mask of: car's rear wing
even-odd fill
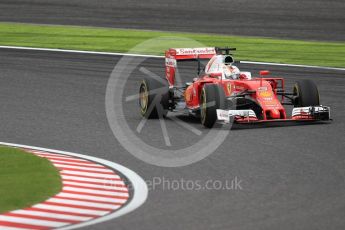
[[[173,86],[175,81],[175,73],[178,61],[187,60],[193,60],[210,59],[217,53],[215,47],[204,47],[202,48],[171,48],[165,52],[166,77],[168,81],[170,86]]]
[[[167,58],[172,58],[176,60],[180,60],[197,59],[209,59],[213,57],[216,53],[215,47],[204,47],[202,48],[171,48],[165,52],[166,59]]]

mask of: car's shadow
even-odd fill
[[[316,125],[325,124],[323,125],[330,124],[332,123],[329,121],[273,121],[275,122],[256,123],[244,124],[246,123],[240,124],[236,123],[232,124],[231,129],[232,130],[254,129],[263,128],[273,128],[284,127],[299,126]]]
[[[200,124],[198,125],[202,126],[200,122],[200,118],[195,117],[195,116],[184,114],[179,114],[181,115],[176,115],[174,116],[184,122],[192,124]],[[169,118],[169,115],[168,116]]]
[[[222,125],[217,124],[212,128],[217,129],[224,129],[224,127],[228,127],[232,130],[254,129],[263,128],[275,128],[282,127],[299,126],[304,125],[302,126],[311,125],[318,125],[322,124],[326,125],[332,123],[332,121],[272,121],[274,122],[254,123],[247,123],[249,124],[243,123],[239,124],[237,123]],[[195,117],[190,115],[176,115],[177,118],[184,122],[191,124],[200,130],[205,128],[200,124],[200,118]]]

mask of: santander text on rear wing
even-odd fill
[[[165,53],[166,58],[172,58],[176,60],[180,60],[197,59],[195,58],[204,59],[209,59],[213,57],[216,53],[215,48],[213,47],[205,47],[201,48],[171,48],[165,52]]]
[[[203,47],[201,48],[171,48],[165,52],[166,77],[168,81],[170,86],[173,86],[175,81],[175,73],[177,65],[177,61],[187,60],[204,59],[211,59],[216,53],[216,51],[215,47]]]

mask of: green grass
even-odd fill
[[[269,62],[312,65],[336,67],[345,67],[345,42],[323,42],[311,41],[289,40],[255,37],[248,37],[202,34],[151,31],[85,27],[45,25],[24,24],[10,23],[0,23],[0,45],[23,46],[32,47],[55,48],[81,50],[115,52],[124,52],[154,54],[163,54],[164,50],[170,47],[224,46],[229,46],[237,48],[236,56],[238,60],[262,61]]]
[[[18,149],[0,146],[0,213],[3,213],[7,211],[28,207],[32,205],[43,201],[47,199],[60,191],[62,186],[61,179],[57,170],[48,160],[23,151]]]

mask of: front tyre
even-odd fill
[[[319,106],[320,104],[319,93],[316,85],[313,81],[309,80],[300,80],[295,83],[293,90],[294,96],[294,107],[300,107],[315,106]]]
[[[217,114],[216,110],[219,109],[223,109],[225,104],[225,94],[223,89],[220,85],[214,84],[205,84],[202,89],[200,99],[200,114],[201,122],[204,126],[211,129],[217,120]]]

